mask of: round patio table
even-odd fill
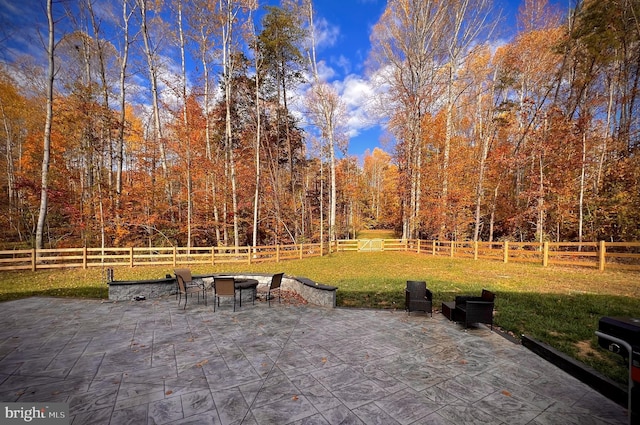
[[[240,291],[240,300],[239,305],[242,306],[242,290],[251,290],[252,294],[252,303],[255,304],[255,299],[257,295],[257,287],[259,282],[255,279],[246,278],[234,278],[234,285],[235,289]]]

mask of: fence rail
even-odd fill
[[[372,251],[375,246],[379,247],[378,251],[407,251],[436,256],[447,256],[453,258],[467,258],[491,260],[506,262],[522,262],[539,263],[546,267],[550,265],[576,266],[594,268],[602,271],[606,269],[620,269],[636,271],[640,271],[640,242],[623,243],[619,242],[546,242],[542,243],[530,242],[489,242],[455,241],[386,239],[377,244],[365,243],[360,240],[338,240],[332,246],[333,251]]]
[[[15,270],[32,270],[60,268],[79,268],[125,266],[135,267],[141,265],[193,265],[200,264],[251,263],[297,259],[315,256],[321,256],[327,252],[328,245],[319,244],[303,244],[250,247],[246,246],[228,247],[140,247],[118,248],[81,248],[13,250],[0,251],[0,271]]]
[[[0,271],[15,270],[33,270],[59,268],[78,268],[150,265],[181,265],[272,262],[321,256],[329,252],[346,252],[397,251],[414,252],[427,255],[479,259],[507,262],[527,262],[538,263],[544,266],[557,265],[586,267],[600,270],[617,269],[640,271],[640,242],[627,243],[615,242],[561,242],[557,243],[445,241],[410,239],[383,239],[363,240],[336,240],[328,244],[299,244],[251,247],[168,247],[84,248],[8,250],[0,251]]]

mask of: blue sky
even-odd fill
[[[331,75],[329,79],[338,89],[343,99],[347,103],[350,121],[350,131],[349,154],[361,157],[366,150],[381,147],[389,152],[394,148],[387,142],[380,141],[383,132],[376,118],[371,116],[363,108],[367,93],[370,88],[366,75],[365,62],[371,48],[369,38],[373,26],[378,20],[386,5],[386,0],[318,0],[314,3],[319,30],[327,33],[319,47],[317,56],[319,61],[323,62],[326,75]],[[500,34],[495,35],[497,44],[509,41],[517,33],[516,18],[521,0],[495,0],[494,8],[501,13]],[[551,1],[566,10],[570,0]]]
[[[386,0],[314,0],[317,51],[320,73],[337,89],[347,108],[348,122],[347,126],[350,137],[348,153],[361,158],[366,150],[380,147],[391,152],[393,147],[380,141],[383,132],[378,118],[372,115],[366,106],[368,99],[374,92],[368,80],[365,64],[371,47],[369,39],[373,25],[378,21],[386,5]],[[29,37],[31,41],[21,45],[23,49],[42,53],[41,43],[35,35],[36,22],[46,25],[44,0],[0,0],[0,17],[3,23],[9,21],[13,23],[24,38]],[[498,43],[508,41],[516,32],[515,26],[517,11],[520,1],[506,0],[494,0],[495,10],[500,10],[503,17]],[[0,33],[0,48],[6,41],[6,33]],[[568,2],[574,0],[557,0],[566,10]],[[277,4],[279,0],[267,0],[271,4]],[[299,97],[304,95],[304,86],[299,92]]]

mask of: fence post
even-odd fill
[[[303,248],[304,244],[302,242],[300,245],[299,259],[303,259]]]
[[[599,252],[598,267],[600,271],[604,271],[605,270],[606,258],[606,244],[604,240],[600,240],[602,241],[599,241]]]
[[[543,256],[542,263],[543,267],[547,267],[548,266],[549,248],[549,242],[547,241],[545,241],[543,245]]]
[[[213,246],[211,246],[211,261],[212,265],[215,265],[215,247]]]
[[[452,240],[450,243],[450,257],[453,258],[454,258],[454,252],[455,246],[455,242]]]
[[[436,254],[436,240],[432,240],[432,255],[435,256]]]
[[[252,251],[250,246],[247,246],[247,253],[248,263],[250,266],[251,262],[251,257]]]
[[[133,268],[134,266],[134,248],[132,247],[129,248],[130,254],[129,252],[130,258],[130,267]]]
[[[508,262],[508,255],[509,257],[508,250],[509,250],[508,243],[509,245],[508,241],[504,241],[503,246],[503,262],[506,263]]]
[[[36,271],[36,256],[37,256],[35,247],[32,249],[31,262],[31,267],[32,271]]]
[[[417,241],[417,253],[420,254],[421,250],[421,241],[419,238]]]
[[[173,246],[173,267],[176,267],[177,265],[177,247],[175,246]]]
[[[477,260],[478,258],[478,241],[474,241],[474,260]]]
[[[87,248],[85,245],[83,248],[83,269],[87,269]],[[104,253],[103,254],[104,256]]]
[[[279,262],[280,252],[280,246],[278,245],[276,245],[276,260],[277,264]]]

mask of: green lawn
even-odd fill
[[[368,230],[362,230],[358,232],[357,237],[359,239],[397,239],[401,237],[392,230],[378,229],[370,229]]]
[[[501,330],[517,337],[524,334],[553,346],[620,382],[626,382],[627,370],[622,358],[598,348],[594,333],[602,316],[640,317],[640,273],[608,271],[602,272],[593,269],[556,267],[543,268],[539,265],[434,257],[423,254],[388,252],[357,253],[353,252],[277,263],[243,264],[191,267],[194,274],[225,272],[285,273],[292,276],[304,276],[321,283],[338,286],[337,301],[339,307],[404,309],[404,289],[406,280],[426,280],[434,295],[436,309],[444,301],[450,301],[458,294],[479,294],[482,288],[490,289],[497,294],[495,324]],[[39,295],[74,297],[107,298],[107,289],[103,270],[95,268],[87,270],[75,269],[42,271],[0,272],[0,301]],[[173,271],[171,266],[130,267],[115,268],[115,280],[126,280],[160,278]]]

